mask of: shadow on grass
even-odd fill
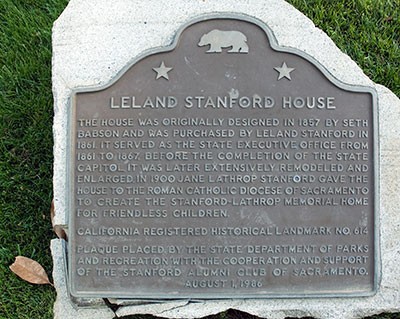
[[[201,319],[269,319],[267,318],[263,318],[259,317],[240,311],[232,309],[228,309],[227,311],[221,313],[200,318]],[[390,313],[382,313],[367,317],[363,319],[400,319],[400,313],[388,314]],[[131,315],[133,316],[116,317],[113,319],[168,319],[163,317],[158,317],[150,315]],[[299,318],[295,317],[287,317],[284,319],[318,319],[313,317],[303,317]],[[184,319],[186,318],[181,318]]]
[[[214,315],[212,315],[200,318],[201,319],[261,319],[263,318],[259,317],[240,311],[232,309],[228,309],[227,311]],[[168,318],[162,317],[158,317],[150,315],[131,315],[133,316],[116,317],[113,319],[166,319]],[[299,318],[291,317],[287,317],[284,319],[315,319],[312,317],[305,317]]]

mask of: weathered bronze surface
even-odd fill
[[[219,17],[193,23],[184,29],[170,48],[153,52],[138,60],[108,87],[94,90],[80,90],[74,94],[71,118],[71,204],[69,260],[71,293],[81,297],[200,298],[339,296],[367,295],[373,293],[376,282],[375,216],[374,95],[369,89],[347,86],[336,81],[316,62],[297,51],[278,49],[264,26],[251,20]]]

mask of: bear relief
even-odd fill
[[[207,53],[221,53],[223,48],[227,48],[231,47],[231,49],[226,52],[233,53],[249,53],[249,48],[247,44],[247,37],[242,33],[238,31],[223,31],[215,29],[207,33],[202,36],[197,46],[202,46],[211,45]]]

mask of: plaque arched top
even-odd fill
[[[215,55],[219,54],[223,56],[227,54],[236,55],[249,55],[253,51],[250,44],[252,35],[248,34],[248,30],[240,31],[241,27],[237,28],[223,25],[231,23],[244,26],[251,26],[263,32],[266,40],[265,44],[265,48],[269,48],[276,53],[287,54],[297,56],[312,64],[317,69],[332,83],[337,87],[343,90],[355,92],[365,92],[369,93],[373,96],[372,100],[375,108],[376,100],[376,92],[374,88],[368,86],[348,84],[341,81],[331,74],[327,68],[313,57],[305,52],[295,48],[280,46],[273,33],[266,23],[254,17],[243,14],[231,13],[216,13],[214,14],[207,14],[196,17],[183,24],[172,38],[171,44],[166,46],[153,48],[145,50],[139,55],[135,57],[120,70],[109,83],[99,86],[79,88],[73,90],[74,93],[97,91],[105,89],[113,85],[117,82],[135,65],[139,63],[144,59],[151,56],[162,53],[172,53],[179,48],[182,39],[199,26],[205,26],[205,31],[197,38],[193,38],[192,49],[199,50],[208,55]],[[292,74],[297,73],[295,67],[282,60],[282,63],[272,67],[278,80],[292,80]],[[168,72],[174,68],[161,62],[152,68],[156,79],[164,79],[169,80]],[[215,27],[211,26],[213,22],[221,26]]]

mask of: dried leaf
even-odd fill
[[[10,267],[11,271],[24,280],[34,284],[48,284],[53,285],[49,280],[47,275],[43,267],[37,262],[29,258],[21,256],[17,256],[14,263]]]
[[[64,230],[61,226],[57,225],[53,227],[53,230],[58,237],[59,238],[66,240],[67,240],[67,236]]]
[[[59,238],[66,240],[67,240],[67,236],[63,228],[59,225],[54,225],[55,210],[54,209],[54,201],[52,201],[51,204],[50,212],[52,225],[53,226],[53,230],[58,237]]]

